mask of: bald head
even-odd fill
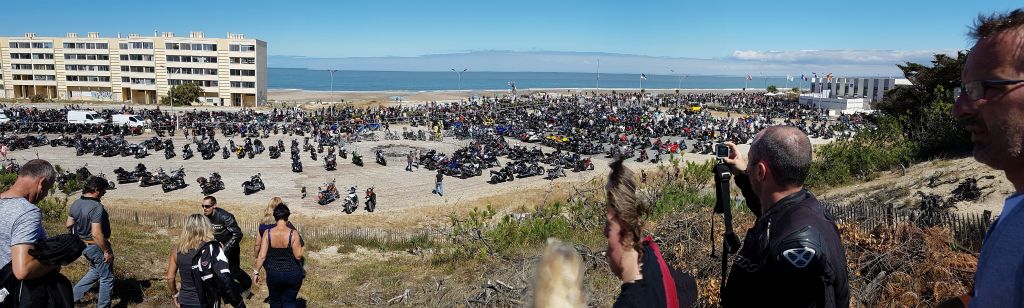
[[[762,161],[766,163],[774,181],[779,185],[785,187],[802,186],[808,175],[812,157],[811,145],[808,136],[796,127],[788,126],[771,126],[758,133],[749,151],[749,164],[755,164]]]

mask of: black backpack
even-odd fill
[[[198,293],[202,307],[216,307],[222,300],[227,303],[234,304],[242,302],[241,291],[231,276],[228,260],[219,242],[211,241],[201,246],[193,258],[191,266],[193,281]]]

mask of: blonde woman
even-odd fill
[[[171,251],[166,276],[167,287],[172,291],[175,305],[184,308],[199,307],[203,308],[219,306],[222,298],[225,302],[240,305],[242,300],[236,286],[229,273],[229,264],[220,244],[215,240],[213,226],[205,215],[196,213],[187,217],[179,241]],[[182,277],[180,290],[175,282],[178,275]],[[213,273],[208,277],[204,278],[204,273]],[[213,286],[223,286],[221,290]],[[216,283],[210,279],[218,279]]]
[[[554,238],[549,238],[538,267],[534,284],[534,298],[533,307],[537,308],[552,307],[585,307],[585,302],[583,287],[584,271],[581,257],[574,248]]]

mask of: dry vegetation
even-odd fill
[[[357,238],[307,238],[307,275],[300,296],[315,307],[392,305],[411,307],[455,306],[522,306],[530,301],[532,275],[545,239],[554,236],[574,244],[583,258],[586,269],[585,286],[590,306],[609,307],[618,293],[619,283],[610,272],[603,255],[603,194],[599,180],[581,184],[549,188],[547,197],[532,195],[547,205],[517,210],[467,207],[467,212],[450,213],[441,223],[446,227],[445,240],[437,241],[426,238],[412,238],[392,240],[369,240]],[[922,229],[912,224],[865,226],[848,219],[840,225],[849,263],[852,304],[868,307],[917,307],[934,305],[937,301],[966,292],[971,287],[976,255],[956,244],[947,230],[940,227]],[[700,306],[713,306],[718,304],[720,260],[710,256],[712,248],[710,206],[715,199],[706,193],[711,188],[706,165],[681,164],[676,167],[669,165],[649,173],[643,192],[654,204],[656,214],[649,229],[658,238],[670,263],[698,278]],[[166,307],[170,296],[164,286],[163,277],[170,245],[178,230],[117,222],[115,228],[114,247],[118,252],[116,296],[123,302],[145,307]],[[734,206],[736,229],[740,236],[753,224],[753,218],[740,203]],[[63,271],[72,281],[84,274],[85,262],[79,262]],[[247,269],[252,261],[250,237],[243,244],[243,265]],[[267,293],[264,286],[248,304],[256,306]],[[517,196],[505,196],[481,200],[486,205]],[[721,232],[721,219],[716,217],[716,232]],[[524,216],[509,216],[508,212],[527,212]],[[51,233],[59,232],[59,226],[52,224]]]

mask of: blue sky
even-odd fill
[[[209,36],[223,37],[229,31],[268,41],[270,55],[315,58],[348,58],[348,63],[361,59],[504,51],[541,55],[548,51],[614,53],[659,58],[685,58],[748,61],[788,65],[795,69],[803,62],[823,60],[817,51],[832,50],[826,57],[840,57],[838,64],[866,65],[862,59],[877,59],[872,64],[889,64],[907,60],[921,60],[921,55],[965,49],[971,46],[964,33],[977,15],[1024,6],[1018,1],[770,1],[533,1],[93,1],[15,1],[6,4],[4,18],[0,18],[0,35],[20,35],[25,32],[61,36],[66,32],[137,33],[149,36],[154,30],[185,35],[190,31],[203,31]],[[271,60],[271,66],[287,66],[292,62]],[[551,70],[561,70],[558,63]],[[486,67],[488,63],[471,63]]]

